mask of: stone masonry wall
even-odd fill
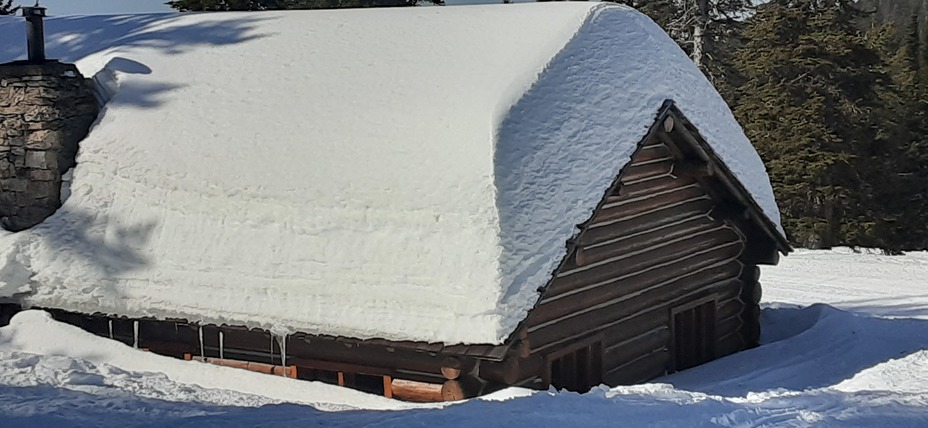
[[[79,141],[85,138],[99,111],[90,81],[82,76],[74,65],[49,61],[41,64],[30,64],[21,62],[0,64],[0,226],[8,230],[17,231],[35,226],[60,208],[61,175],[75,165],[75,157]]]

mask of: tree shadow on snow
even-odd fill
[[[668,376],[656,381],[671,384],[680,389],[724,396],[743,396],[751,392],[784,389],[798,391],[832,386],[853,377],[862,371],[888,361],[902,358],[919,351],[928,349],[928,320],[905,318],[882,318],[843,311],[827,305],[818,304],[806,308],[776,305],[764,309],[762,313],[762,343],[760,347],[730,356],[712,363]]]
[[[48,57],[67,62],[74,62],[92,54],[115,48],[143,47],[156,49],[168,54],[179,54],[195,48],[235,44],[254,40],[266,36],[256,31],[257,23],[269,19],[267,15],[255,14],[224,15],[219,19],[202,20],[188,19],[190,15],[178,14],[144,14],[140,15],[109,15],[52,17],[45,22]],[[0,63],[26,57],[25,28],[22,19],[8,19],[0,21],[0,40],[4,41],[0,46]]]
[[[162,95],[170,91],[183,87],[184,85],[173,83],[149,82],[130,80],[121,82],[117,75],[122,74],[130,74],[147,75],[152,73],[151,69],[144,64],[133,60],[121,57],[112,57],[105,66],[92,77],[96,97],[99,105],[126,105],[144,108],[156,107],[162,104]],[[101,118],[106,113],[105,107],[100,113]],[[123,92],[121,96],[117,97],[119,92]]]
[[[695,427],[712,426],[808,425],[812,424],[866,426],[923,426],[928,417],[920,407],[876,399],[880,397],[826,393],[795,397],[772,398],[758,403],[735,402],[722,399],[697,399],[685,393],[658,395],[647,393],[615,393],[596,391],[586,395],[538,393],[532,396],[500,402],[474,400],[440,409],[424,409],[381,411],[321,411],[311,407],[289,404],[270,405],[256,408],[221,406],[198,403],[181,403],[149,398],[141,398],[117,391],[105,391],[96,394],[46,386],[0,387],[0,419],[15,426],[57,426],[206,428],[299,426],[304,427],[470,427],[483,425],[534,428],[540,426],[572,427],[653,426]]]
[[[149,242],[156,223],[152,221],[133,223],[111,215],[88,213],[67,204],[43,223],[25,233],[37,235],[59,262],[71,266],[74,271],[67,281],[72,281],[72,287],[79,281],[88,291],[94,289],[102,291],[101,298],[112,299],[122,298],[123,294],[115,286],[116,279],[126,274],[143,268],[151,263],[145,251]]]

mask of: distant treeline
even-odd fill
[[[767,166],[783,217],[783,225],[792,243],[800,247],[864,246],[881,248],[889,252],[928,248],[928,32],[925,17],[928,0],[772,0],[762,3],[752,0],[616,0],[648,14],[679,43],[728,101]],[[412,6],[421,0],[175,0],[167,3],[178,10],[255,10],[391,6]]]
[[[678,41],[722,92],[767,165],[789,238],[798,247],[822,248],[842,245],[876,247],[892,252],[928,248],[928,33],[920,1],[864,2],[845,0],[774,0],[755,6],[740,0],[657,0],[649,1],[625,1],[651,15]],[[884,7],[894,9],[876,15]]]

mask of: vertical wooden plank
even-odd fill
[[[392,381],[392,377],[390,376],[383,376],[383,378],[384,396],[388,398],[393,398]]]
[[[338,384],[340,386],[345,386],[345,379],[344,372],[339,371],[337,374]]]
[[[603,381],[603,372],[602,361],[603,357],[602,342],[596,342],[591,347],[591,381],[592,379],[591,388],[600,385]]]

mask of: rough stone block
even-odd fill
[[[26,192],[29,196],[31,200],[49,197],[58,194],[58,187],[55,182],[47,181],[28,181]]]
[[[39,130],[28,133],[29,134],[22,138],[25,139],[21,145],[28,149],[46,150],[61,146],[61,131],[43,130]]]
[[[25,157],[25,165],[27,168],[42,169],[48,168],[48,164],[46,161],[46,151],[35,151],[31,150],[26,152]]]
[[[39,181],[54,181],[59,178],[59,176],[56,171],[41,169],[43,170],[32,170],[29,172],[29,176],[32,180]]]
[[[3,191],[12,192],[24,192],[27,190],[29,183],[29,179],[19,178],[12,178],[10,179],[6,179],[0,180],[0,187]]]
[[[60,113],[57,108],[50,106],[39,105],[41,106],[29,105],[23,115],[24,120],[28,122],[47,122],[59,119]]]

